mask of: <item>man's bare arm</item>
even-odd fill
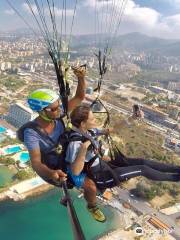
[[[69,112],[71,112],[75,107],[79,106],[84,99],[85,98],[86,84],[85,77],[86,71],[84,67],[78,67],[80,68],[75,68],[73,69],[74,73],[76,76],[78,80],[78,83],[75,95],[72,99],[69,100],[68,107]]]
[[[51,179],[55,181],[62,181],[66,179],[66,174],[61,170],[53,170],[49,168],[44,164],[41,161],[41,154],[39,149],[35,149],[29,152],[32,165],[32,167],[36,172],[38,175],[46,178]]]

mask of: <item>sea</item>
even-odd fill
[[[58,189],[54,189],[40,195],[29,198],[23,201],[15,202],[9,200],[0,203],[0,239],[3,240],[69,240],[74,240],[72,230],[72,228],[68,214],[67,208],[61,205],[59,201],[63,195],[62,191]],[[86,201],[82,198],[78,198],[79,193],[75,190],[71,190],[71,194],[76,211],[82,228],[85,236],[86,240],[94,240],[105,234],[110,231],[118,228],[118,222],[119,217],[117,212],[112,208],[108,206],[100,205],[106,215],[107,219],[106,223],[100,223],[94,220],[86,209]]]

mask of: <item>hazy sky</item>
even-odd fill
[[[147,34],[150,36],[155,36],[165,38],[176,38],[180,39],[180,0],[129,0],[126,6],[123,17],[119,32],[121,34],[132,32],[139,32]],[[116,14],[115,16],[118,20],[118,12],[120,12],[123,0],[96,0],[97,2],[95,5],[95,0],[78,0],[78,4],[73,31],[74,34],[84,34],[91,33],[95,32],[95,20],[96,12],[98,12],[99,19],[102,20],[103,18],[104,25],[101,26],[101,31],[107,32],[108,19],[107,17],[105,21],[105,16],[110,16],[113,10],[113,5],[116,8]],[[23,22],[11,8],[7,3],[6,0],[0,0],[0,30],[13,30],[26,27],[26,26]],[[16,8],[20,14],[24,16],[26,20],[34,26],[36,26],[33,22],[33,17],[31,16],[25,0],[9,0]],[[61,16],[62,0],[54,0],[55,4],[56,20],[60,25]],[[67,0],[67,24],[72,18],[75,0]],[[104,17],[102,17],[102,12],[104,12]],[[47,0],[43,0],[44,4]],[[114,1],[115,5],[112,4]],[[34,0],[29,0],[32,2]],[[49,0],[50,2],[53,0]],[[41,2],[42,0],[38,1]],[[46,16],[46,10],[45,13]]]

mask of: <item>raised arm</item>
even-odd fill
[[[73,68],[74,73],[76,76],[78,80],[78,83],[75,95],[72,99],[69,100],[68,107],[69,112],[70,112],[76,107],[81,104],[81,103],[84,99],[85,98],[86,84],[85,78],[86,70],[84,67],[80,67],[78,68]]]

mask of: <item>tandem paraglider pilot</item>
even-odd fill
[[[59,161],[59,156],[60,148],[59,144],[61,137],[65,130],[64,123],[61,117],[63,111],[61,107],[61,102],[58,94],[50,89],[37,89],[30,94],[28,98],[28,104],[32,110],[38,113],[38,117],[34,120],[24,125],[17,131],[17,135],[19,139],[23,142],[29,151],[32,167],[36,172],[40,176],[46,181],[54,185],[63,181],[66,180],[66,174],[62,170],[61,161]],[[80,67],[73,70],[78,80],[78,83],[75,95],[73,98],[68,101],[68,110],[71,111],[80,104],[85,97],[85,91],[86,87],[85,76],[86,71],[84,67]]]

